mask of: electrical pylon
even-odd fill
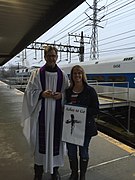
[[[99,58],[98,42],[98,24],[100,21],[104,16],[99,19],[97,19],[97,13],[105,8],[104,6],[99,9],[97,7],[97,0],[94,0],[93,3],[93,7],[90,6],[91,9],[93,9],[93,18],[89,18],[92,20],[92,29],[91,42],[90,55],[90,59],[95,60]],[[101,27],[100,25],[99,27]]]

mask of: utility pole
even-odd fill
[[[26,66],[25,65],[24,60],[25,59],[24,56],[24,51],[22,51],[22,67]]]
[[[88,42],[84,42],[84,38],[86,38],[90,39],[90,37],[89,36],[85,36],[83,35],[83,31],[81,31],[81,35],[79,34],[80,35],[74,34],[69,34],[68,32],[69,38],[69,44],[70,42],[70,36],[74,36],[76,39],[76,41],[73,42],[79,42],[80,44],[80,50],[79,53],[80,51],[79,56],[79,60],[80,62],[84,62],[84,43],[90,43]],[[77,40],[77,38],[80,37],[80,40]]]
[[[80,62],[83,62],[84,60],[84,44],[83,31],[81,33],[80,46],[80,57],[79,58]]]
[[[93,7],[91,6],[87,3],[92,10],[93,8],[93,18],[90,18],[90,21],[91,19],[93,23],[92,24],[92,28],[91,43],[90,54],[90,58],[93,60],[95,60],[99,58],[98,43],[98,27],[104,28],[102,26],[98,26],[98,24],[100,21],[104,16],[103,16],[99,19],[97,19],[97,13],[105,8],[104,6],[99,9],[97,7],[97,0],[93,0]]]
[[[98,59],[99,58],[98,43],[98,35],[97,20],[97,0],[94,0],[93,5],[93,18],[92,31],[91,42],[90,57],[92,59]]]

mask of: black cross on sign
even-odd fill
[[[71,114],[71,120],[66,120],[65,124],[66,122],[67,124],[71,123],[71,134],[72,134],[75,127],[75,123],[80,123],[82,122],[74,119],[74,114]]]

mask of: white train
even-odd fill
[[[90,84],[93,85],[99,94],[106,94],[106,96],[110,97],[114,96],[113,97],[120,99],[134,101],[135,103],[135,57],[128,57],[126,58],[109,61],[96,61],[86,62],[72,63],[64,65],[60,65],[60,66],[69,76],[72,67],[77,64],[81,65],[84,69],[86,73],[88,80],[92,82],[95,81],[95,83]]]
[[[22,68],[15,70],[15,75],[19,77],[29,77],[31,73],[31,69],[27,68]]]

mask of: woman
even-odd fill
[[[78,146],[74,144],[68,143],[67,144],[68,155],[70,164],[71,171],[70,180],[78,180],[78,165],[77,148],[79,148],[80,164],[80,180],[85,180],[85,175],[87,168],[89,157],[88,149],[90,141],[92,137],[97,135],[97,129],[96,124],[94,118],[98,113],[99,111],[99,103],[96,91],[95,92],[94,88],[88,85],[87,82],[86,76],[84,70],[81,66],[77,65],[76,65],[72,68],[70,76],[70,86],[66,91],[66,103],[68,104],[72,104],[80,106],[87,107],[86,123],[85,130],[85,135],[84,142],[83,146]]]

